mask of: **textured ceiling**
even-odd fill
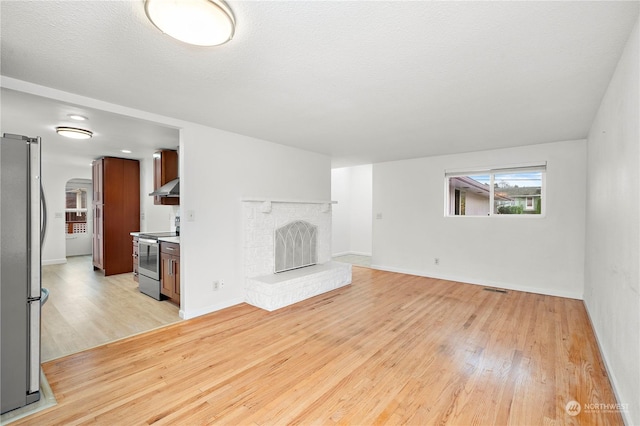
[[[627,39],[638,16],[639,2],[577,2],[267,1],[229,2],[238,22],[234,41],[209,49],[185,45],[160,33],[145,17],[142,1],[52,1],[34,2],[1,1],[2,75],[134,108],[178,118],[332,156],[334,166],[349,165],[581,138],[585,137]],[[3,109],[12,108],[3,99]]]

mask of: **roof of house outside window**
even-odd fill
[[[541,187],[505,187],[503,188],[496,188],[495,193],[496,195],[499,194],[504,197],[510,198],[533,197],[537,197],[541,196]]]

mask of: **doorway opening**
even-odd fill
[[[332,256],[335,260],[359,266],[370,267],[373,251],[372,242],[373,208],[373,166],[369,164],[360,166],[332,169],[331,180],[331,199],[339,203],[332,205]]]
[[[92,237],[91,232],[93,220],[91,209],[87,208],[91,205],[92,199],[92,181],[88,179],[75,178],[70,180],[66,183],[65,190],[65,252],[66,258],[76,256],[91,255],[92,251]]]

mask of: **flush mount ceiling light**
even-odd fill
[[[87,139],[91,138],[93,134],[91,131],[85,129],[70,127],[60,126],[56,127],[56,131],[59,135],[75,139]]]
[[[145,0],[145,11],[150,21],[162,32],[176,39],[189,44],[201,46],[214,46],[222,44],[232,39],[235,28],[235,20],[229,7],[221,0]]]

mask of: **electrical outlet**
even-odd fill
[[[440,263],[440,262],[439,258],[434,258],[434,263],[435,265],[439,265]]]
[[[214,291],[218,291],[220,287],[220,282],[216,280],[217,281],[213,281],[212,290]]]

